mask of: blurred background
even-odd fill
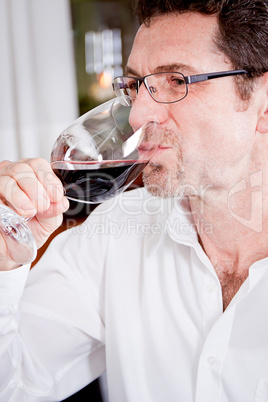
[[[60,133],[77,117],[99,104],[114,97],[111,86],[114,77],[121,74],[126,63],[139,22],[132,15],[132,0],[0,0],[0,47],[1,57],[0,80],[0,161],[7,159],[13,161],[20,159],[41,156],[49,161],[51,148]],[[70,402],[81,401],[86,399],[95,402],[108,402],[105,375],[67,400]],[[73,217],[75,208],[69,209],[69,216]],[[66,219],[59,230],[66,229]],[[39,259],[46,248],[40,250]],[[89,208],[83,216],[90,212]]]
[[[113,77],[121,74],[127,59],[138,24],[131,11],[131,0],[0,0],[0,49],[1,53],[0,94],[0,160],[8,159],[12,160],[40,156],[49,160],[52,146],[59,134],[76,118],[90,109],[114,96],[111,87]]]

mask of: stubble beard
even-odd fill
[[[182,197],[186,194],[185,187],[185,176],[178,163],[177,170],[173,173],[163,166],[159,164],[151,164],[147,167],[151,170],[149,171],[143,171],[143,181],[144,185],[150,194],[162,198],[166,199],[167,198]]]
[[[183,149],[181,136],[175,130],[165,129],[167,130],[150,133],[150,131],[146,132],[145,141],[163,145],[168,147],[171,146],[175,155],[171,158],[173,162],[168,160],[162,161],[150,161],[143,172],[143,182],[148,192],[157,197],[166,198],[183,197],[185,194],[185,176],[183,166]]]

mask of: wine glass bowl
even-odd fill
[[[107,200],[121,193],[129,187],[149,162],[155,151],[154,147],[144,150],[143,142],[147,132],[156,129],[157,121],[148,107],[148,121],[139,127],[135,132],[129,123],[131,108],[133,103],[131,97],[123,96],[111,100],[91,110],[79,118],[58,137],[51,154],[51,167],[63,183],[65,195],[68,199],[84,203],[99,203]],[[147,106],[143,103],[139,106],[144,110]],[[135,107],[137,110],[137,103],[142,101],[135,99]]]

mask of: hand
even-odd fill
[[[63,187],[60,181],[53,172],[49,163],[40,157],[35,159],[24,159],[15,163],[7,161],[0,163],[0,203],[10,206],[14,210],[21,216],[33,218],[27,223],[35,238],[38,248],[42,246],[50,235],[62,224],[63,214],[69,207],[69,203],[63,192]],[[0,233],[0,270],[14,269],[17,265],[7,257],[6,248],[6,243]]]

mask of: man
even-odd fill
[[[106,367],[110,401],[123,402],[194,401],[199,402],[268,401],[268,259],[268,72],[268,4],[266,0],[210,1],[155,1],[139,0],[136,8],[141,22],[126,68],[126,76],[115,79],[114,87],[117,93],[124,92],[134,94],[149,106],[158,119],[161,129],[161,146],[152,162],[144,171],[144,182],[151,195],[142,189],[127,193],[117,199],[117,203],[104,203],[94,212],[84,226],[63,234],[54,241],[40,263],[28,274],[29,266],[18,267],[5,256],[5,248],[2,243],[1,302],[1,345],[0,393],[2,401],[53,401],[62,399],[98,376]],[[37,213],[30,226],[40,246],[59,223],[62,213],[67,207],[61,191],[55,192],[39,172],[49,173],[49,167],[39,159],[16,164],[2,163],[1,199],[11,202],[4,189],[14,182],[13,207],[21,214]],[[146,122],[146,117],[134,104],[132,118],[132,126]],[[18,178],[26,165],[28,177]],[[111,223],[119,229],[117,237],[111,229]],[[54,177],[56,187],[61,187]]]

